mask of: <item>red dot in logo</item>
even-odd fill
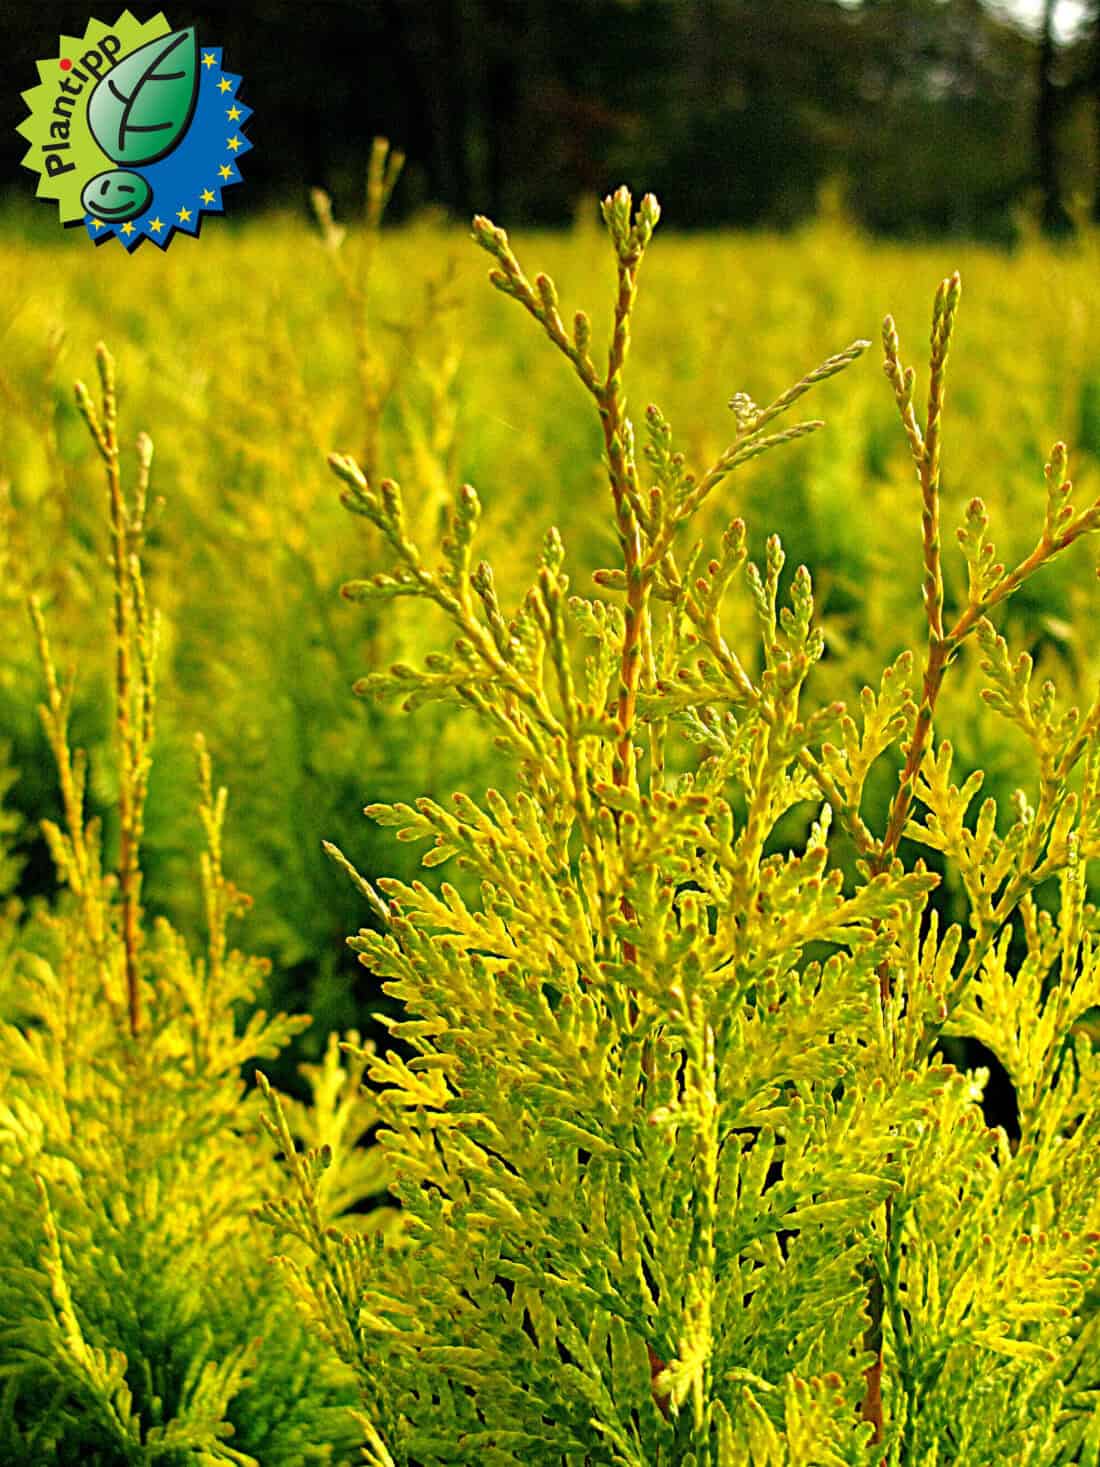
[[[63,71],[67,71],[71,69],[73,64],[71,60],[66,57],[59,62],[60,67]]]

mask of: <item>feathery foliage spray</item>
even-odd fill
[[[372,1463],[623,1464],[1096,1463],[1100,1446],[1097,1296],[1087,1289],[1100,1215],[1096,1052],[1080,1021],[1100,997],[1085,866],[1100,850],[1096,701],[1083,719],[1030,689],[1030,659],[1012,660],[989,617],[1026,579],[1100,522],[1100,503],[1074,511],[1061,444],[1050,455],[1045,518],[1034,552],[1011,571],[996,561],[981,500],[972,500],[957,535],[970,571],[966,601],[946,617],[938,514],[945,373],[961,288],[956,274],[936,294],[927,413],[919,422],[892,320],[884,328],[885,360],[919,479],[928,636],[916,691],[913,650],[902,649],[853,712],[804,696],[823,647],[805,566],[780,591],[785,552],[773,534],[760,568],[748,559],[746,524],[734,516],[713,554],[679,544],[699,507],[749,461],[823,426],[776,421],[819,381],[851,365],[869,343],[856,341],[763,408],[737,394],[735,439],[705,472],[689,472],[661,412],[648,408],[640,463],[624,390],[638,275],[659,211],[621,188],[602,205],[618,272],[605,368],[597,367],[588,316],[565,323],[552,280],[526,276],[503,230],[478,217],[473,237],[494,259],[491,282],[525,309],[564,357],[597,409],[622,565],[594,574],[605,599],[570,596],[562,543],[551,529],[530,592],[511,616],[498,603],[491,566],[473,558],[479,496],[463,487],[437,564],[408,537],[398,484],[373,481],[350,456],[331,456],[346,506],[382,531],[395,567],[343,589],[353,602],[413,597],[436,604],[457,628],[449,651],[365,677],[357,690],[415,707],[439,699],[472,712],[519,775],[519,793],[366,809],[401,840],[430,842],[425,867],[452,861],[481,880],[475,907],[450,884],[367,882],[334,850],[368,900],[378,927],[350,940],[408,1016],[386,1022],[412,1052],[367,1059],[404,1227],[384,1240],[343,1238],[318,1226],[312,1209],[325,1157],[292,1158],[296,1191],[266,1215],[314,1244],[311,1264],[292,1273],[299,1299],[358,1374]],[[935,731],[937,697],[951,664],[976,637],[989,683],[985,701],[1023,730],[1038,763],[1038,796],[967,816],[982,776],[951,784],[952,745]],[[984,1077],[943,1064],[936,1046],[948,1034],[980,1037],[1004,1062],[1020,1096],[1020,1145],[985,1126],[980,1105]],[[921,858],[902,860],[902,838],[934,849],[960,873],[969,917],[944,931],[930,900],[940,880]],[[755,609],[762,647],[759,668],[723,636],[722,607],[740,579]],[[860,814],[867,771],[898,748],[901,777],[881,835]],[[796,848],[775,847],[777,821],[801,806],[809,829]],[[679,735],[691,767],[674,775],[665,754]],[[857,875],[846,887],[835,854],[846,841]],[[286,1150],[291,1141],[272,1095],[272,1128]]]

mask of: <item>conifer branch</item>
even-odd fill
[[[631,196],[625,186],[603,200],[602,213],[616,252],[617,289],[606,373],[601,380],[588,352],[589,332],[587,317],[577,314],[572,339],[566,332],[559,313],[556,290],[550,278],[540,274],[532,287],[511,249],[506,232],[481,215],[473,219],[473,238],[497,260],[500,268],[490,272],[490,280],[499,290],[519,301],[538,322],[570,363],[597,405],[604,436],[605,455],[624,568],[627,599],[617,704],[620,733],[616,752],[615,783],[626,786],[633,779],[633,737],[635,711],[652,578],[643,568],[640,525],[648,523],[638,486],[632,427],[627,417],[623,380],[629,349],[631,317],[636,294],[638,270],[661,213],[655,197],[646,194],[635,215]]]
[[[917,774],[932,738],[932,722],[944,672],[953,648],[943,632],[943,584],[939,530],[939,509],[941,421],[945,391],[946,364],[961,290],[960,274],[956,273],[939,284],[934,308],[927,415],[923,434],[917,426],[912,408],[913,369],[902,370],[898,357],[898,338],[892,317],[887,317],[883,329],[886,375],[892,384],[909,440],[921,487],[925,574],[923,595],[929,629],[927,658],[915,727],[906,752],[906,761],[888,818],[887,829],[872,868],[877,872],[887,869],[907,821]]]
[[[384,925],[388,925],[390,918],[390,912],[369,883],[335,845],[327,841],[322,841],[322,847],[329,858],[346,873],[367,901],[375,915]]]
[[[149,750],[154,730],[154,695],[156,624],[150,626],[146,611],[140,557],[143,540],[152,449],[151,440],[143,433],[138,440],[139,471],[133,508],[127,505],[122,488],[118,439],[114,360],[103,343],[97,344],[96,355],[102,393],[101,415],[83,382],[75,383],[76,402],[105,464],[112,539],[114,605],[116,743],[120,764],[119,789],[120,845],[119,872],[126,985],[130,1032],[136,1039],[142,1023],[139,960],[141,941],[141,883],[140,851],[149,765]]]
[[[933,776],[933,721],[944,675],[962,642],[975,630],[992,657],[986,669],[1000,673],[1004,685],[1012,681],[1002,639],[997,639],[985,614],[1013,593],[1022,583],[1080,536],[1100,527],[1100,500],[1076,516],[1066,498],[1072,486],[1065,476],[1066,446],[1057,443],[1046,468],[1047,506],[1042,532],[1033,551],[1010,572],[994,562],[995,550],[985,533],[988,521],[981,499],[972,500],[967,509],[967,523],[956,533],[969,565],[969,600],[949,630],[945,631],[939,529],[939,487],[945,370],[961,287],[957,273],[941,283],[935,302],[927,411],[923,431],[912,408],[914,372],[899,365],[897,332],[889,316],[883,328],[886,374],[893,387],[921,485],[925,576],[923,590],[929,633],[921,697],[885,833],[868,867],[873,874],[889,869],[902,834],[926,838],[925,827],[910,825],[910,811],[918,793],[938,806],[946,797],[946,770],[951,746],[941,745],[943,772]],[[1001,702],[1018,708],[1018,718],[1036,746],[1044,772],[1038,816],[1032,818],[1018,864],[995,904],[982,887],[979,868],[968,881],[975,932],[965,961],[943,997],[938,1024],[931,1027],[921,1051],[925,1053],[954,1014],[1016,907],[1051,870],[1061,869],[1059,855],[1042,864],[1040,854],[1054,828],[1057,795],[1053,764],[1026,700],[1015,705],[998,693]],[[862,1413],[872,1424],[876,1443],[885,1439],[881,1395],[883,1311],[897,1306],[883,1294],[891,1288],[876,1270],[871,1279],[869,1302],[870,1323],[865,1342],[876,1358],[868,1371]],[[879,969],[880,997],[884,1013],[891,1004],[890,971],[885,961]],[[894,1248],[892,1202],[888,1198],[884,1213],[887,1251]],[[1078,757],[1087,740],[1067,746],[1062,757]],[[971,796],[964,790],[956,808],[961,812]]]
[[[120,832],[119,881],[128,1026],[134,1039],[141,1027],[140,953],[142,940],[140,847],[155,725],[155,677],[159,622],[147,609],[140,557],[145,531],[153,443],[144,433],[137,436],[138,470],[133,506],[127,504],[122,488],[117,431],[117,407],[113,358],[101,342],[96,353],[102,396],[99,410],[83,382],[75,383],[76,403],[104,463],[107,482],[113,580],[113,621],[115,661],[115,740],[119,761],[119,810]],[[39,602],[32,596],[30,610],[47,686],[47,705],[40,711],[58,770],[67,827],[67,837],[55,836],[54,843],[62,874],[82,902],[104,992],[109,993],[106,911],[83,819],[84,767],[82,755],[70,755],[67,726],[72,684],[59,690]]]
[[[383,358],[375,341],[370,316],[370,287],[381,229],[381,220],[404,165],[405,155],[397,149],[391,152],[388,140],[377,136],[373,139],[367,174],[366,211],[357,260],[353,266],[342,249],[347,232],[334,222],[331,197],[321,188],[311,189],[311,204],[349,308],[364,419],[363,445],[360,458],[368,480],[374,483],[379,471],[381,422],[384,409],[396,385],[396,372],[386,381]]]

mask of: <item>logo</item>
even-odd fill
[[[31,145],[21,164],[40,175],[36,195],[57,202],[63,226],[83,225],[97,245],[114,236],[130,252],[148,238],[164,250],[176,232],[198,235],[204,214],[224,212],[223,191],[241,180],[239,160],[252,146],[242,130],[252,112],[237,96],[241,78],[223,69],[221,48],[200,44],[195,26],[174,30],[162,13],[141,24],[126,10],[112,27],[90,19],[83,38],[61,36],[57,57],[36,63],[41,83],[22,94],[30,114],[18,129]]]

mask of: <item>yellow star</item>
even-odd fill
[[[232,84],[227,78],[223,77],[218,84],[219,89],[223,94],[232,90]]]
[[[155,233],[159,232],[164,226],[163,222],[157,217],[149,221],[149,228]]]
[[[182,223],[190,222],[191,217],[191,211],[185,207],[181,207],[176,216]]]
[[[220,176],[224,179],[230,179],[233,174],[232,168],[228,165],[222,165],[219,169]]]
[[[104,226],[104,222],[98,219],[94,219],[92,222],[93,228],[97,231],[101,230]]]
[[[214,55],[211,53],[204,53],[202,59],[202,64],[206,67],[211,67],[217,64]]]
[[[241,145],[241,140],[236,135],[227,140],[227,146],[235,152]]]
[[[202,192],[201,196],[201,201],[205,204],[213,203],[215,199],[215,194],[211,191],[207,189]]]
[[[130,221],[126,221],[121,227],[121,232],[128,236],[134,231],[134,224]]]
[[[233,107],[227,110],[227,116],[229,120],[236,120],[240,118],[241,114],[241,109],[235,105]]]

